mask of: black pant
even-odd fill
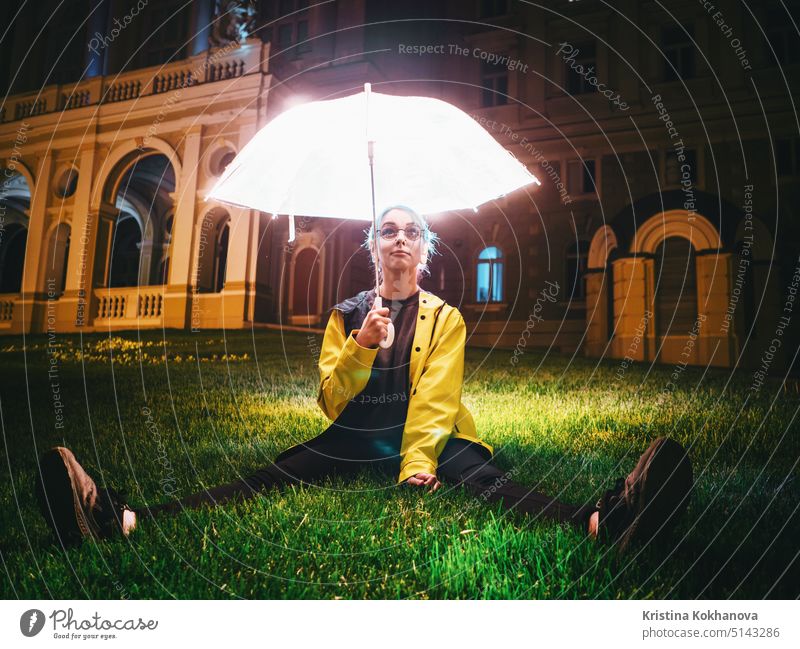
[[[371,467],[395,480],[399,472],[399,456],[389,443],[384,450],[364,438],[333,425],[318,437],[290,448],[280,454],[273,463],[242,479],[163,504],[142,507],[135,510],[140,517],[162,513],[178,513],[184,509],[198,507],[204,504],[215,505],[236,498],[248,498],[272,488],[280,489],[290,484],[312,484],[332,475],[351,475],[366,467]],[[535,516],[541,516],[570,523],[587,530],[589,517],[597,509],[592,505],[578,506],[564,503],[516,483],[505,473],[492,464],[488,451],[478,444],[452,437],[446,444],[438,459],[437,477],[444,483],[455,486],[463,485],[478,498],[490,503],[501,501],[504,508]],[[404,485],[396,485],[402,488],[418,488]]]

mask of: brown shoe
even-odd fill
[[[672,439],[662,437],[655,440],[640,458],[636,468],[625,478],[619,478],[613,489],[607,491],[596,505],[599,509],[599,537],[618,544],[618,553],[623,554],[633,545],[657,540],[673,528],[688,505],[693,485],[693,476],[691,463],[684,447]]]
[[[123,511],[131,509],[122,500],[117,492],[110,488],[98,489],[95,482],[80,465],[72,452],[64,447],[55,447],[44,453],[40,460],[40,478],[36,482],[36,494],[40,509],[49,526],[65,546],[77,545],[85,538],[104,539],[109,538],[117,531],[122,531]]]

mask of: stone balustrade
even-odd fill
[[[259,39],[252,38],[240,43],[232,43],[227,46],[206,51],[193,57],[165,64],[102,77],[95,77],[71,84],[46,86],[38,91],[10,96],[0,110],[0,124],[57,111],[66,111],[101,104],[120,102],[163,93],[201,84],[219,82],[261,71],[262,62],[268,59],[269,45],[261,43]]]
[[[0,327],[4,327],[9,326],[13,320],[14,308],[15,302],[18,296],[17,294],[0,294]]]
[[[163,313],[163,286],[144,286],[142,287],[108,288],[95,289],[95,296],[97,300],[97,312],[94,322],[95,326],[103,326],[124,324],[136,328],[143,326],[160,326]]]

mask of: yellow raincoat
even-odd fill
[[[410,380],[408,411],[402,439],[399,484],[420,472],[435,474],[439,455],[450,436],[478,443],[492,453],[492,447],[478,438],[472,415],[461,401],[463,379],[466,326],[459,311],[433,294],[420,290],[416,328],[411,350],[409,376]],[[361,329],[355,329],[345,338],[344,315],[334,307],[328,322],[319,359],[320,383],[317,402],[329,419],[336,420],[347,404],[367,386],[374,359],[380,349],[360,346],[354,338]]]

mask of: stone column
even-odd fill
[[[41,257],[43,253],[48,201],[50,192],[53,163],[52,156],[48,151],[39,159],[36,168],[33,191],[30,204],[25,256],[20,296],[15,305],[12,324],[12,331],[18,333],[42,330],[41,325],[44,319],[45,295],[40,281]]]
[[[165,290],[164,309],[164,327],[184,328],[187,322],[191,282],[190,273],[194,247],[193,235],[197,194],[197,173],[199,161],[202,126],[197,126],[187,132],[184,139],[181,176],[178,180],[175,194],[177,202],[173,222],[168,285]]]
[[[90,203],[94,177],[95,149],[93,144],[82,148],[79,152],[78,180],[75,194],[71,232],[71,239],[64,293],[59,300],[58,315],[58,330],[75,331],[91,326],[93,304],[92,281],[94,267],[97,230],[99,215],[96,210],[91,211]]]
[[[223,292],[224,310],[224,324],[225,328],[234,327],[241,327],[248,318],[249,305],[253,302],[254,280],[251,265],[253,255],[251,250],[256,224],[257,212],[242,208],[229,207],[230,223],[225,285]]]
[[[696,255],[697,296],[698,302],[698,318],[706,318],[700,322],[700,334],[698,338],[698,354],[697,363],[705,365],[709,363],[715,366],[731,367],[736,355],[733,327],[723,327],[731,294],[731,253],[711,250]]]
[[[652,284],[652,259],[647,259],[641,256],[623,257],[612,262],[614,283],[613,291],[615,334],[612,344],[613,357],[628,358],[639,361],[652,360],[655,350],[655,336],[653,315]]]
[[[257,283],[258,259],[261,213],[256,210],[248,210],[249,226],[248,253],[248,262],[246,270],[246,290],[247,300],[245,306],[245,313],[244,317],[245,321],[251,322],[255,321],[257,293],[258,288]]]

